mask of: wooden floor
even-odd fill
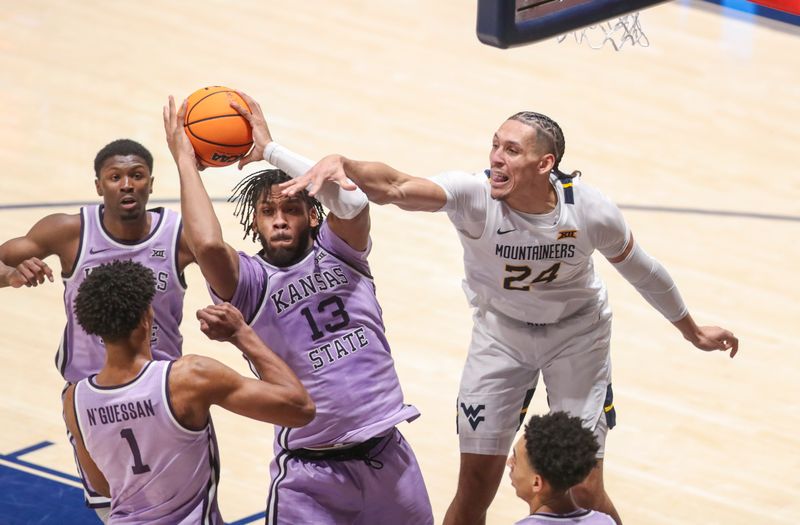
[[[480,45],[474,34],[474,2],[446,0],[369,1],[104,1],[58,2],[6,2],[0,15],[0,160],[3,169],[0,239],[21,235],[39,217],[55,211],[75,212],[78,202],[95,202],[92,161],[97,150],[112,139],[129,136],[149,146],[155,155],[156,199],[176,199],[178,178],[164,140],[160,111],[169,93],[182,98],[201,86],[221,84],[245,90],[262,102],[276,139],[313,159],[332,152],[383,161],[420,176],[448,169],[482,169],[487,163],[491,135],[507,116],[523,108],[550,114],[562,125],[567,139],[563,168],[583,170],[584,178],[623,206],[639,242],[671,271],[697,321],[732,328],[742,340],[739,357],[697,352],[604,262],[600,263],[615,313],[613,356],[618,425],[607,439],[606,476],[609,491],[627,524],[795,524],[800,514],[800,309],[799,305],[800,181],[797,164],[800,139],[800,32],[796,26],[754,23],[705,3],[675,2],[656,6],[641,15],[651,47],[599,51],[555,41],[504,51]],[[470,314],[460,288],[462,251],[446,217],[373,208],[373,269],[406,399],[421,409],[423,418],[402,428],[418,454],[439,522],[454,491],[458,460],[453,406],[470,330]],[[70,473],[73,469],[60,415],[59,396],[62,382],[52,362],[64,320],[60,283],[32,290],[3,290],[0,302],[0,422],[0,454],[49,439],[57,444],[30,455],[30,460]],[[223,464],[220,501],[224,515],[232,520],[263,510],[267,490],[272,428],[215,411]],[[191,268],[184,320],[185,351],[213,355],[246,372],[233,347],[205,341],[192,313],[210,301],[198,270]],[[505,478],[487,523],[510,524],[527,513]],[[203,173],[212,196],[225,197],[240,175],[234,168]],[[228,204],[217,205],[229,242],[249,251]],[[539,397],[533,411],[547,410]]]

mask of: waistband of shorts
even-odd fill
[[[301,459],[308,460],[346,461],[351,460],[367,460],[371,459],[369,453],[382,441],[391,435],[394,432],[390,432],[384,435],[374,437],[360,443],[341,445],[322,449],[304,448],[286,450],[289,456]]]
[[[572,320],[587,316],[595,316],[603,309],[604,305],[596,303],[588,303],[576,311],[566,316],[550,322],[531,322],[519,319],[497,309],[491,306],[479,306],[478,308],[485,312],[489,312],[499,317],[509,321],[536,328],[541,327],[545,327],[559,325]]]

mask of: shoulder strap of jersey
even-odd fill
[[[574,204],[573,182],[572,181],[575,176],[580,176],[580,172],[572,172],[574,173],[569,175],[564,173],[557,169],[552,172],[555,174],[562,186],[564,191],[565,202],[570,205]]]

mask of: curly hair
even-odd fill
[[[153,272],[141,264],[130,260],[124,261],[117,260],[94,268],[79,287],[74,309],[78,323],[87,333],[97,335],[108,341],[119,341],[128,338],[139,323],[147,310],[155,294],[155,281]]]
[[[518,121],[533,127],[536,132],[536,141],[537,145],[545,145],[545,152],[553,154],[555,158],[555,162],[553,168],[557,175],[564,177],[570,177],[580,176],[580,171],[575,171],[568,175],[559,170],[559,165],[565,152],[565,138],[563,132],[558,123],[549,117],[543,114],[530,111],[521,111],[506,119]]]
[[[292,180],[289,176],[280,169],[269,169],[256,172],[242,179],[233,189],[228,201],[235,203],[234,215],[239,218],[240,222],[244,229],[244,240],[250,234],[253,241],[258,241],[258,234],[253,227],[257,205],[262,193],[271,191],[271,186]],[[320,225],[325,215],[322,205],[304,189],[302,196],[310,209],[316,209]],[[312,234],[315,239],[319,226],[312,228]]]
[[[596,465],[597,461],[596,456],[599,446],[593,433],[589,430],[582,427],[580,418],[570,416],[564,412],[554,412],[543,416],[533,416],[525,428],[526,450],[531,466],[540,475],[557,491],[564,491],[584,480]]]
[[[109,158],[117,155],[122,156],[134,155],[142,158],[145,162],[152,174],[153,166],[153,157],[149,150],[139,143],[130,139],[118,139],[104,146],[97,154],[94,161],[94,167],[96,178],[99,178],[100,170],[104,162]]]

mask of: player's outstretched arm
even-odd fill
[[[291,427],[301,426],[310,422],[315,414],[315,406],[308,393],[288,365],[273,352],[266,345],[245,322],[240,312],[228,302],[198,310],[197,314],[202,331],[211,339],[229,342],[238,348],[252,364],[259,376],[259,380],[246,378],[215,360],[192,355],[192,381],[201,386],[207,403],[219,405],[233,412],[255,419]]]
[[[720,350],[725,351],[730,350],[730,357],[734,357],[738,351],[738,339],[728,330],[714,326],[698,326],[689,313],[673,280],[661,263],[646,253],[634,240],[631,233],[626,246],[621,254],[608,259],[621,275],[626,278],[649,303],[680,330],[685,339],[701,350],[708,351]]]
[[[183,125],[187,102],[183,102],[180,108],[176,108],[174,98],[170,96],[167,104],[163,109],[164,126],[168,145],[179,171],[181,191],[181,209],[186,240],[198,263],[205,278],[218,296],[224,299],[230,299],[234,294],[238,280],[239,261],[237,252],[224,241],[220,224],[201,178],[193,149],[185,133]]]
[[[447,203],[446,192],[438,185],[427,179],[409,175],[380,162],[356,161],[340,155],[330,155],[323,158],[306,173],[283,186],[283,192],[290,195],[307,187],[311,195],[316,195],[327,181],[334,182],[344,189],[360,188],[367,196],[370,201],[379,204],[393,204],[408,211],[438,211]]]
[[[58,213],[46,216],[38,221],[24,236],[11,239],[0,245],[0,263],[7,267],[0,270],[0,287],[8,286],[19,287],[24,285],[29,287],[44,283],[45,279],[54,282],[53,271],[42,259],[52,255],[59,255],[63,271],[69,271],[77,254],[81,221],[79,215],[71,215]]]
[[[65,393],[63,403],[63,411],[66,424],[75,441],[76,454],[82,470],[95,490],[103,496],[110,497],[110,491],[108,482],[89,454],[85,446],[82,435],[79,430],[74,409],[74,395],[75,385],[71,385]]]
[[[9,287],[18,288],[23,286],[34,287],[43,283],[46,278],[52,283],[54,280],[52,271],[48,265],[39,259],[34,257],[26,260],[19,264],[16,268],[8,266],[0,262],[0,287]]]

